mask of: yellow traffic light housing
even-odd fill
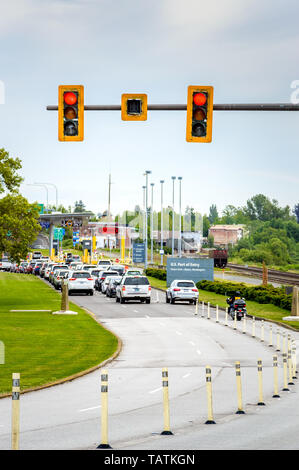
[[[60,85],[58,91],[58,135],[59,141],[83,141],[84,137],[84,87],[81,85],[68,85],[70,86]]]
[[[143,121],[147,120],[147,94],[122,94],[121,101],[121,116],[122,120],[129,121]]]
[[[212,129],[213,107],[213,86],[188,86],[187,113],[187,119],[186,140],[189,142],[212,142]]]

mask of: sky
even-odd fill
[[[172,176],[182,176],[182,207],[191,206],[201,213],[208,213],[211,205],[216,203],[219,213],[229,204],[242,207],[252,195],[261,193],[291,207],[299,202],[299,112],[241,112],[214,111],[212,144],[186,143],[186,111],[149,111],[146,122],[122,122],[119,111],[85,111],[85,137],[83,142],[58,142],[58,112],[45,110],[47,105],[58,105],[58,85],[83,84],[85,92],[85,104],[120,104],[122,93],[147,93],[149,104],[186,104],[188,85],[210,85],[214,87],[214,103],[245,103],[290,102],[299,85],[298,57],[299,53],[298,2],[294,0],[209,0],[114,0],[0,0],[1,9],[0,20],[0,146],[22,160],[22,194],[32,202],[46,203],[46,188],[31,185],[38,182],[57,185],[59,204],[74,207],[75,201],[82,200],[88,210],[98,213],[107,209],[109,172],[112,176],[111,208],[113,215],[143,204],[144,171],[152,170],[149,182],[154,182],[154,209],[160,209],[160,179],[164,180],[164,206],[172,204]],[[56,194],[53,186],[48,186],[49,204],[55,204]],[[179,202],[178,181],[175,181],[175,209]]]

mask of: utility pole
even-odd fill
[[[153,259],[153,191],[154,183],[151,183],[151,227],[150,231],[151,239],[151,262],[153,265],[154,260]]]
[[[174,182],[176,178],[175,176],[172,176],[173,184],[173,188],[172,205],[172,256],[174,256]]]
[[[106,215],[108,215],[107,219],[109,223],[111,220],[111,173],[109,173],[109,177],[108,190],[108,214]]]
[[[178,248],[178,256],[181,257],[182,249],[182,241],[181,232],[182,228],[181,223],[181,185],[182,177],[178,177],[179,183],[179,231]]]
[[[161,265],[163,265],[163,255],[162,250],[164,250],[163,245],[163,186],[164,180],[160,180],[161,186],[161,225],[160,229],[161,243]]]
[[[152,173],[150,172],[152,171],[146,170],[145,174],[146,176],[146,188],[145,193],[146,191],[145,198],[145,210],[146,214],[145,223],[145,270],[147,267],[148,260],[147,262],[148,255],[147,253],[148,241],[148,235],[147,231],[148,227],[148,175]]]

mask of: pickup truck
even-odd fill
[[[10,271],[11,265],[12,264],[9,260],[8,258],[4,258],[0,259],[0,271]]]

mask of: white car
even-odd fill
[[[139,275],[143,275],[143,269],[141,268],[129,268],[125,273],[125,275],[132,276],[132,275],[134,276]]]
[[[121,282],[116,288],[116,302],[123,303],[128,300],[140,300],[141,302],[145,302],[149,304],[151,300],[151,287],[149,282],[146,276],[123,276]]]
[[[5,258],[0,259],[0,272],[1,270],[5,271],[9,271],[11,267],[12,264],[9,259],[4,257]]]
[[[78,270],[70,272],[69,274],[68,281],[68,293],[70,296],[74,293],[85,293],[88,295],[93,295],[94,291],[94,279],[93,279],[88,271]]]
[[[187,301],[192,304],[193,302],[195,305],[198,298],[198,290],[193,280],[174,280],[166,291],[166,303],[170,303],[173,304],[177,301]]]
[[[98,278],[101,271],[100,269],[97,269],[97,266],[92,267],[94,268],[89,268],[88,270],[91,275],[94,279],[95,281]]]
[[[99,260],[97,264],[97,267],[102,268],[100,269],[105,270],[113,263],[109,260]]]
[[[114,279],[121,280],[121,276],[110,276],[108,274],[102,282],[101,285],[101,292],[104,294],[106,294],[106,291],[109,283],[111,279]]]
[[[44,279],[49,280],[49,276],[53,266],[58,264],[56,263],[50,263],[46,268],[44,274]]]
[[[83,263],[79,261],[78,262],[76,261],[72,262],[69,265],[69,269],[72,270],[76,270],[80,269],[83,265]]]

